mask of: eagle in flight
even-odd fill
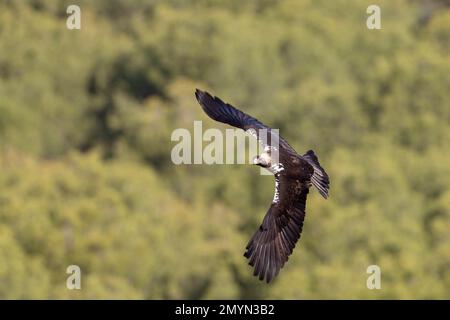
[[[317,188],[320,194],[326,199],[328,195],[329,185],[329,177],[319,163],[318,159],[312,150],[307,151],[304,155],[300,155],[282,138],[268,127],[256,119],[204,91],[197,89],[195,95],[199,103],[208,116],[214,120],[242,129],[251,135],[255,136],[264,148],[264,151],[253,159],[253,164],[263,167],[270,171],[275,176],[275,192],[273,200],[259,228],[247,244],[244,256],[249,259],[249,263],[254,269],[254,275],[269,282],[277,275],[290,256],[301,234],[305,215],[306,199],[311,185]]]

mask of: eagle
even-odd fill
[[[311,186],[315,187],[323,197],[327,200],[330,182],[328,175],[321,166],[315,154],[311,149],[301,156],[276,132],[255,118],[222,101],[220,98],[213,96],[207,92],[196,89],[195,96],[205,113],[212,119],[244,130],[249,134],[257,138],[265,150],[261,154],[253,158],[253,164],[268,169],[275,177],[275,193],[271,204],[261,224],[248,243],[244,255],[248,260],[249,265],[254,267],[254,276],[258,276],[260,280],[264,280],[268,283],[274,279],[287,261],[301,235],[305,214],[306,199]]]

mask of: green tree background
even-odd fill
[[[381,8],[382,30],[366,29],[366,8],[374,1],[348,0],[327,1],[293,0],[197,0],[109,1],[1,0],[0,11],[0,298],[76,299],[99,298],[161,299],[190,298],[284,298],[295,299],[328,298],[398,299],[415,298],[450,298],[450,1],[376,1]],[[268,208],[273,192],[273,179],[250,165],[174,165],[170,159],[172,130],[182,127],[192,129],[194,120],[204,120],[204,127],[227,128],[205,117],[192,94],[196,87],[207,89],[278,129],[300,153],[313,148],[331,177],[331,198],[325,202],[315,191],[310,194],[304,231],[296,250],[278,278],[270,285],[258,282],[242,255],[246,244]],[[66,289],[66,268],[73,263],[82,268],[82,290]],[[82,30],[66,29],[67,5],[78,4],[82,11]],[[382,290],[368,290],[366,268],[375,263],[382,271]]]

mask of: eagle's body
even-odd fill
[[[245,257],[249,259],[249,264],[255,268],[254,273],[261,280],[265,279],[268,283],[276,276],[292,252],[301,234],[305,213],[306,198],[311,185],[315,186],[324,198],[328,198],[329,178],[325,171],[320,165],[317,158],[312,150],[303,155],[299,155],[286,141],[256,119],[225,103],[218,98],[197,89],[196,98],[208,116],[217,121],[229,124],[242,129],[254,136],[264,145],[264,152],[255,158],[253,163],[267,169],[275,175],[275,191],[272,203],[263,220],[262,224],[250,240],[246,248]]]

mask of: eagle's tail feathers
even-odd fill
[[[302,156],[314,169],[313,175],[311,179],[312,184],[317,188],[319,192],[325,199],[328,197],[329,183],[329,178],[327,174],[320,164],[317,157],[313,151],[309,150]]]

